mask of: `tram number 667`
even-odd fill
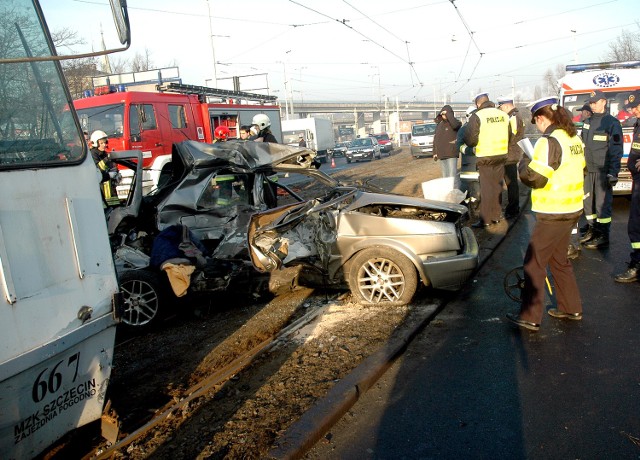
[[[47,394],[51,394],[57,392],[62,384],[63,374],[57,369],[66,361],[63,359],[56,364],[47,374],[48,368],[43,369],[34,382],[32,390],[32,400],[37,403],[43,400]],[[67,368],[74,366],[74,374],[72,380],[74,383],[77,377],[80,357],[80,351],[68,358],[66,365]]]

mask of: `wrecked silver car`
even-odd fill
[[[460,288],[477,267],[478,249],[473,232],[463,225],[467,210],[465,206],[390,194],[366,184],[342,184],[316,168],[313,151],[284,145],[248,142],[209,144],[187,141],[174,146],[171,178],[156,190],[139,200],[138,182],[134,178],[127,208],[114,210],[109,219],[109,227],[126,307],[123,318],[129,325],[146,325],[158,317],[165,305],[169,283],[160,269],[168,261],[192,267],[187,284],[190,292],[203,292],[228,289],[236,280],[294,265],[303,265],[304,281],[330,287],[348,287],[357,301],[366,304],[402,305],[410,302],[419,285],[452,290]],[[158,242],[171,230],[176,245],[193,249],[202,256],[198,261],[193,257],[157,258]]]

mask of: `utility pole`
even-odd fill
[[[214,84],[213,87],[217,89],[217,73],[216,62],[215,49],[213,39],[214,41],[211,19],[211,14],[209,0],[207,0],[208,18],[210,34],[210,41],[212,54],[213,64],[213,80]]]

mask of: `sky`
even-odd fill
[[[611,44],[624,31],[640,34],[640,11],[637,0],[538,0],[534,1],[464,0],[347,0],[245,0],[234,2],[215,0],[127,0],[131,24],[132,46],[125,52],[110,56],[111,62],[133,58],[136,53],[148,53],[156,68],[178,66],[182,83],[232,89],[232,76],[239,76],[242,90],[276,95],[282,101],[286,95],[296,101],[358,102],[407,101],[469,101],[478,92],[488,92],[492,100],[501,95],[513,95],[523,100],[532,100],[536,86],[542,87],[545,72],[571,63],[602,62]],[[73,47],[75,52],[101,48],[101,29],[108,47],[118,48],[107,0],[40,0],[51,30],[74,29],[86,44]]]

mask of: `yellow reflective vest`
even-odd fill
[[[542,188],[533,189],[531,193],[532,207],[533,212],[549,214],[569,214],[583,209],[583,194],[585,160],[583,143],[578,136],[570,137],[564,130],[556,129],[549,135],[557,140],[561,148],[561,155],[560,166],[555,171],[549,164],[549,139],[545,137],[540,138],[535,145],[533,158],[528,168],[547,178],[547,184]]]
[[[508,114],[494,107],[487,107],[477,111],[475,114],[480,119],[480,126],[478,136],[478,142],[475,148],[475,153],[477,157],[487,157],[492,156],[507,155],[508,151],[509,132],[510,128]]]

